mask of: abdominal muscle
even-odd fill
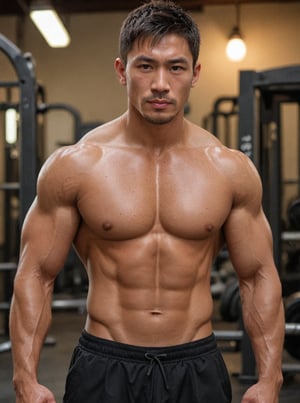
[[[214,252],[213,241],[206,239],[202,241],[183,240],[167,234],[152,234],[137,239],[124,241],[89,241],[88,247],[89,251],[86,263],[89,280],[89,289],[87,301],[87,319],[85,328],[89,333],[99,337],[123,343],[141,346],[166,346],[186,343],[209,336],[212,332],[211,319],[213,304],[210,289],[210,268]]]

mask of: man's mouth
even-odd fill
[[[171,104],[171,101],[166,99],[152,99],[148,101],[155,109],[163,109],[167,107]]]

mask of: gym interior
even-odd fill
[[[272,229],[274,241],[274,257],[282,283],[286,320],[285,347],[283,357],[284,384],[280,396],[280,403],[295,403],[300,401],[300,47],[300,1],[203,0],[185,1],[177,2],[191,12],[199,26],[201,35],[200,61],[202,65],[200,81],[192,91],[185,112],[188,119],[210,131],[229,147],[240,149],[253,160],[261,176],[264,190],[263,205]],[[12,385],[12,367],[8,325],[8,320],[14,277],[18,262],[20,227],[35,194],[35,181],[41,165],[52,152],[59,147],[76,142],[89,130],[120,115],[126,110],[127,102],[125,90],[118,82],[113,66],[118,53],[118,35],[121,24],[128,12],[142,2],[130,0],[90,1],[75,1],[57,0],[52,2],[63,20],[71,39],[70,44],[63,48],[50,48],[29,17],[30,0],[16,0],[0,4],[0,272],[0,403],[11,403],[15,401]],[[88,287],[86,274],[72,249],[56,282],[53,303],[53,323],[43,349],[39,371],[40,380],[54,392],[58,403],[62,399],[64,382],[72,351],[84,324],[85,314],[85,299]],[[232,379],[233,403],[239,403],[244,390],[256,379],[255,362],[250,344],[242,323],[237,282],[228,254],[224,248],[211,269],[211,289],[215,304],[213,322],[216,336]],[[246,56],[240,61],[229,60],[225,51],[231,31],[237,24],[247,47]]]

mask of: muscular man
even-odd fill
[[[120,57],[116,59],[115,67],[120,83],[126,87],[128,95],[128,109],[124,115],[90,132],[77,144],[59,149],[46,162],[39,176],[36,198],[24,222],[19,267],[16,276],[10,323],[14,362],[14,383],[18,403],[54,403],[54,397],[48,389],[38,383],[37,370],[40,353],[51,319],[51,299],[54,281],[63,266],[72,242],[86,268],[89,280],[86,326],[73,355],[66,386],[65,403],[163,403],[219,403],[231,401],[230,381],[222,358],[216,346],[211,322],[213,303],[210,288],[210,268],[225,241],[239,280],[244,321],[253,345],[258,368],[258,382],[244,394],[243,403],[276,403],[282,382],[281,363],[284,326],[280,282],[273,262],[271,233],[261,207],[262,188],[257,172],[250,161],[242,153],[225,148],[215,137],[184,118],[184,107],[191,89],[198,81],[200,70],[198,61],[199,37],[197,27],[190,17],[174,4],[154,0],[129,13],[122,27],[120,38]]]

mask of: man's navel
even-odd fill
[[[153,316],[158,316],[163,314],[163,311],[156,309],[152,310],[151,309],[150,314]]]

